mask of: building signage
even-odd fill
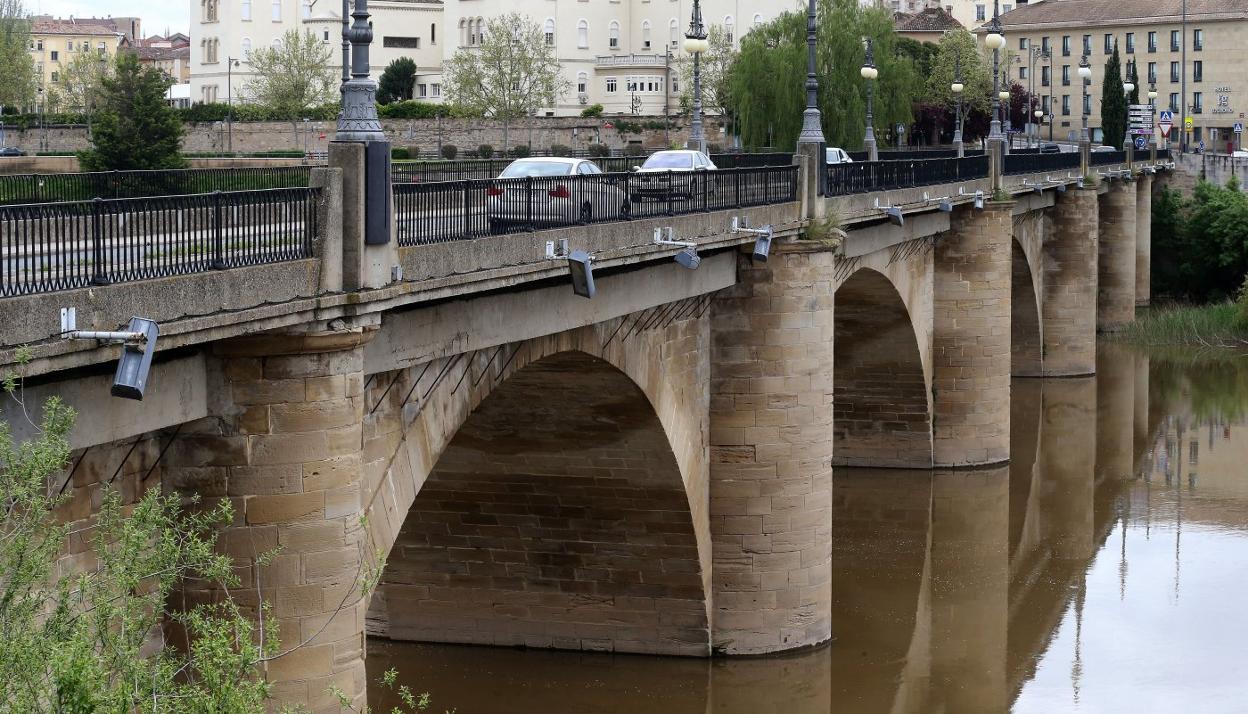
[[[1230,86],[1218,86],[1213,90],[1216,97],[1216,105],[1212,110],[1212,114],[1233,114],[1237,112],[1230,105],[1232,90]]]
[[[1153,115],[1154,109],[1153,105],[1133,104],[1128,106],[1129,128],[1129,133],[1133,135],[1146,136],[1152,135],[1154,130]]]

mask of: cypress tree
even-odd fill
[[[1106,64],[1102,86],[1101,123],[1103,134],[1102,144],[1118,149],[1123,146],[1126,129],[1126,117],[1127,105],[1121,73],[1121,65],[1117,45],[1115,45],[1109,60]]]
[[[183,125],[176,112],[168,106],[165,95],[172,82],[164,72],[153,66],[143,67],[133,52],[118,53],[114,77],[103,79],[101,109],[96,118],[91,137],[93,148],[80,153],[81,166],[87,171],[164,169],[182,168],[185,164],[180,152]]]

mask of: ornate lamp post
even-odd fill
[[[228,130],[228,152],[232,153],[232,68],[240,66],[240,60],[227,56],[227,116],[226,118]]]
[[[1031,47],[1031,59],[1029,71],[1030,92],[1029,105],[1035,97],[1035,68],[1037,60],[1051,60],[1051,52],[1041,47]],[[1034,135],[1036,145],[1038,146],[1040,141],[1040,123],[1036,121]],[[1028,138],[1028,145],[1031,146],[1031,135]],[[1035,115],[1039,118],[1043,113]]]
[[[1036,146],[1040,146],[1040,132],[1043,122],[1044,111],[1037,105],[1037,108],[1034,110],[1033,115],[1035,119],[1035,130]]]
[[[1130,105],[1124,102],[1124,125],[1125,129],[1124,134],[1124,148],[1130,148],[1133,144],[1130,132]],[[1136,87],[1131,80],[1132,74],[1130,70],[1130,61],[1124,68],[1125,79],[1123,86],[1124,99],[1129,97]]]
[[[1091,68],[1089,62],[1088,57],[1085,53],[1081,58],[1078,70],[1078,74],[1080,78],[1082,91],[1081,98],[1082,103],[1081,105],[1082,125],[1080,141],[1084,143],[1090,143],[1090,136],[1088,126],[1088,117],[1090,110],[1088,99],[1088,88],[1091,82]]]
[[[694,86],[692,116],[687,148],[706,152],[706,140],[704,135],[702,117],[702,96],[700,70],[700,55],[709,49],[708,34],[702,19],[699,0],[694,0],[690,26],[685,35],[684,49],[693,56],[693,76]]]
[[[826,161],[825,147],[826,143],[821,124],[821,113],[818,107],[818,83],[816,71],[816,45],[817,31],[816,0],[809,0],[807,20],[807,46],[808,72],[806,82],[807,103],[803,115],[803,124],[798,140],[798,151],[802,154],[802,147],[807,146],[814,150],[816,165],[821,167]],[[821,188],[826,181],[826,171],[821,168],[819,172]]]
[[[867,107],[864,145],[868,153],[868,161],[878,161],[878,150],[873,127],[873,81],[878,78],[878,70],[874,64],[873,49],[873,40],[866,38],[866,55],[864,63],[860,70],[861,77],[867,81]]]
[[[954,137],[953,142],[956,149],[958,158],[964,157],[963,125],[963,117],[962,113],[963,101],[963,92],[965,88],[962,79],[960,68],[960,56],[955,56],[955,69],[954,80],[950,87],[956,98],[956,120]]]
[[[1150,83],[1150,87],[1148,92],[1148,96],[1150,108],[1150,115],[1153,119],[1153,129],[1150,138],[1150,146],[1155,149],[1157,145],[1157,139],[1155,115],[1156,111],[1156,100],[1158,96],[1155,81]]]
[[[1002,129],[1000,113],[1000,51],[1005,45],[1005,40],[999,20],[999,0],[994,0],[994,10],[988,33],[985,37],[985,45],[993,51],[993,84],[992,117],[989,135],[989,141],[1002,141]]]
[[[343,0],[344,81],[341,87],[342,103],[335,140],[357,142],[385,141],[385,137],[377,115],[375,99],[377,84],[369,78],[370,68],[369,49],[373,36],[366,0],[355,0],[354,11],[349,14],[355,20],[348,30],[346,18],[350,9],[347,0]],[[347,43],[350,43],[350,79],[346,79],[346,69]]]

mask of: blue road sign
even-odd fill
[[[1162,110],[1159,114],[1159,118],[1161,122],[1173,123],[1173,112],[1169,110]]]
[[[1200,140],[1198,144],[1198,149],[1203,152],[1205,149],[1205,144],[1204,140]]]
[[[1145,149],[1147,145],[1147,139],[1143,136],[1137,136],[1135,140],[1135,149]]]
[[[1237,134],[1242,134],[1244,129],[1243,123],[1239,122],[1234,124],[1233,132]]]

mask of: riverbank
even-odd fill
[[[1243,347],[1248,345],[1248,321],[1242,317],[1239,306],[1231,302],[1199,306],[1169,306],[1153,308],[1139,314],[1136,320],[1115,334],[1116,339],[1134,344],[1150,346]]]

